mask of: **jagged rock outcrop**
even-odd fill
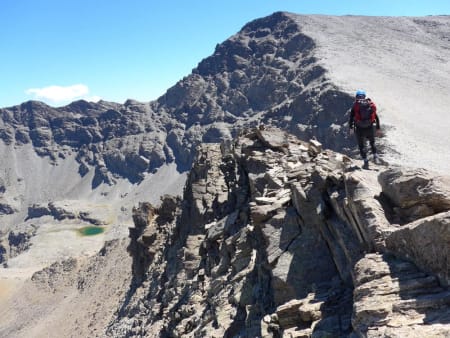
[[[130,253],[133,258],[134,284],[118,318],[109,328],[107,334],[132,337],[142,336],[157,337],[234,337],[241,336],[264,337],[356,337],[406,337],[427,336],[432,332],[442,337],[449,332],[450,300],[446,285],[439,280],[449,272],[442,264],[444,257],[448,257],[448,242],[431,230],[428,235],[434,242],[409,234],[417,222],[439,222],[447,213],[438,213],[401,226],[390,221],[394,203],[382,196],[390,194],[379,182],[392,170],[381,166],[371,171],[362,170],[347,156],[322,148],[318,141],[304,142],[277,129],[264,127],[245,132],[232,143],[201,145],[187,182],[181,203],[166,198],[160,209],[146,204],[135,210],[136,229],[131,229]],[[428,257],[424,248],[429,252],[443,251],[440,262],[424,270]],[[404,251],[406,247],[416,248],[413,253]],[[408,199],[414,200],[411,187]],[[418,204],[421,189],[416,189]]]
[[[107,224],[111,213],[110,207],[105,205],[97,205],[93,203],[88,204],[77,201],[66,200],[64,201],[52,202],[45,204],[34,204],[29,207],[27,219],[38,218],[44,216],[51,216],[55,219],[60,221],[65,220],[77,220],[95,225],[103,225]]]
[[[7,231],[4,235],[0,230],[0,263],[3,263],[4,268],[8,266],[7,263],[8,259],[13,258],[24,252],[30,248],[31,244],[31,239],[36,233],[36,226],[32,224],[28,225],[24,225],[20,226],[13,230]]]
[[[17,106],[0,109],[1,128],[0,137],[5,144],[32,145],[39,155],[51,158],[56,163],[74,153],[79,164],[79,172],[81,176],[94,169],[93,188],[102,183],[114,184],[117,177],[124,177],[135,183],[142,180],[146,172],[151,172],[165,163],[176,162],[181,171],[189,169],[195,152],[195,147],[201,142],[220,142],[236,135],[243,128],[265,122],[283,128],[307,140],[314,136],[329,148],[349,152],[352,144],[343,126],[347,120],[346,112],[352,101],[351,97],[329,82],[325,70],[314,56],[315,42],[303,33],[297,22],[288,13],[276,13],[268,17],[256,20],[244,26],[241,31],[216,47],[213,55],[202,60],[190,75],[180,81],[155,102],[143,103],[129,100],[123,104],[101,101],[97,103],[78,101],[64,107],[54,108],[37,101],[29,101]]]

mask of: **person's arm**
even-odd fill
[[[373,112],[375,116],[376,128],[378,131],[380,128],[380,122],[377,112],[377,108],[374,102],[372,101],[371,100],[371,104],[372,112]]]
[[[352,106],[350,113],[349,123],[349,127],[350,131],[354,129],[354,117],[355,113],[354,110],[354,106]]]
[[[375,112],[376,125],[376,129],[379,130],[380,130],[380,121],[378,116]]]

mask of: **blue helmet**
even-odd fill
[[[360,89],[356,91],[356,95],[354,95],[358,98],[365,98],[366,96],[366,92],[363,90]]]

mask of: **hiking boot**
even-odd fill
[[[380,160],[377,154],[374,154],[373,157],[373,162],[376,164],[380,164]]]
[[[368,169],[369,167],[369,163],[368,159],[364,159],[363,166],[364,169]]]

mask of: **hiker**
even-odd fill
[[[366,147],[366,139],[369,140],[374,163],[378,165],[379,160],[375,143],[375,133],[378,137],[380,133],[380,124],[378,116],[376,112],[376,105],[370,98],[366,98],[366,94],[364,90],[358,90],[355,96],[355,100],[351,109],[349,124],[351,134],[355,129],[360,154],[364,162],[364,168],[368,168],[368,161]]]

